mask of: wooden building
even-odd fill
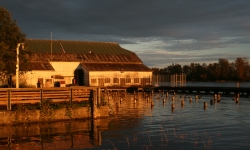
[[[38,81],[39,81],[42,87],[51,87],[58,86],[63,87],[71,84],[75,84],[83,86],[98,86],[102,87],[111,86],[123,87],[136,86],[147,86],[152,84],[152,70],[143,64],[139,57],[135,53],[120,47],[118,43],[110,42],[96,42],[76,41],[54,40],[53,41],[47,40],[34,40],[30,39],[25,42],[28,49],[32,50],[34,53],[30,56],[31,66],[31,71],[28,72],[20,78],[20,83],[24,83],[32,86],[36,86]]]

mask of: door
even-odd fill
[[[125,86],[125,78],[120,78],[120,86],[123,87]]]
[[[98,86],[103,87],[104,87],[104,78],[98,78]]]

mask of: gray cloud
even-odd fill
[[[249,43],[250,35],[250,1],[246,0],[159,0],[155,1],[149,0],[128,0],[124,1],[112,0],[76,0],[72,1],[64,0],[45,0],[41,1],[27,0],[9,0],[0,2],[0,6],[4,7],[10,11],[17,22],[22,31],[30,38],[49,39],[51,31],[53,34],[53,39],[98,41],[114,41],[124,45],[128,44],[132,44],[136,45],[145,42],[150,42],[158,40],[165,44],[156,44],[149,47],[152,49],[177,52],[178,51],[203,51],[218,48],[225,48]],[[148,54],[145,48],[145,55],[141,55],[143,61],[149,62],[145,57],[161,57],[161,55],[157,55],[153,53]]]

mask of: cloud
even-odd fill
[[[142,52],[148,55],[140,54],[142,60],[149,63],[148,58],[159,57],[148,51],[167,51],[172,58],[178,57],[179,60],[191,61],[187,57],[180,55],[175,55],[168,52],[183,52],[188,53],[197,52],[212,51],[216,49],[226,49],[248,44],[250,37],[250,0],[159,0],[155,1],[149,0],[128,0],[124,1],[112,0],[76,0],[72,1],[66,0],[45,0],[41,1],[27,0],[18,1],[14,0],[7,1],[1,1],[0,5],[11,11],[13,17],[17,22],[23,32],[30,38],[49,39],[51,31],[53,34],[53,39],[77,40],[96,41],[104,41],[117,42],[123,46],[128,47],[137,53]],[[218,54],[227,54],[225,50]],[[197,59],[191,57],[194,61]],[[237,55],[230,53],[230,55]]]

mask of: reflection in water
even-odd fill
[[[168,93],[168,96],[164,93],[159,92],[155,93],[145,93],[141,92],[133,94],[125,93],[112,93],[103,95],[105,100],[109,102],[110,116],[108,119],[87,120],[75,120],[59,122],[36,124],[25,124],[13,126],[0,126],[0,149],[94,149],[127,149],[206,149],[250,149],[250,113],[249,109],[250,103],[249,98],[241,97],[237,104],[231,97],[227,97],[222,95],[220,101],[210,101],[214,95],[203,95],[198,98],[193,94],[187,95]]]
[[[20,124],[13,126],[0,126],[0,149],[60,149],[81,148],[92,148],[101,145],[101,136],[100,132],[103,130],[107,130],[108,124],[107,120],[101,119],[96,120],[78,120],[58,122],[47,123],[35,124]]]

